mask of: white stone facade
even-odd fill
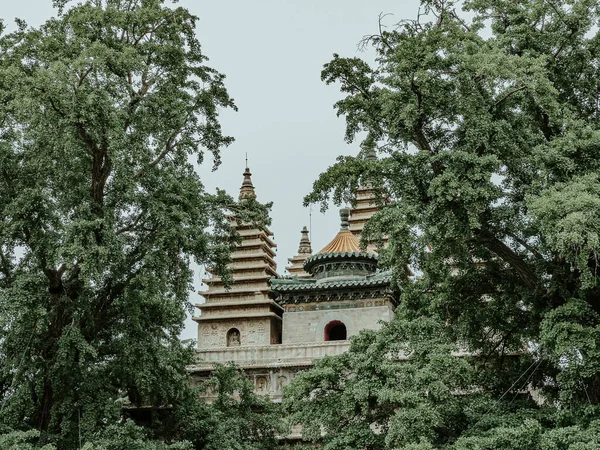
[[[325,309],[294,311],[288,311],[284,312],[283,331],[283,344],[296,344],[304,342],[322,342],[325,338],[325,329],[328,324],[335,321],[341,322],[346,326],[348,340],[362,329],[370,329],[375,330],[381,328],[381,321],[390,321],[393,314],[393,305],[384,299],[370,299],[351,303],[358,303],[360,307],[348,307],[336,309]],[[350,302],[332,302],[326,306],[344,306]],[[295,308],[297,309],[318,306],[313,304],[308,304],[304,306]]]

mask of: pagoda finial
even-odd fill
[[[309,236],[308,237],[309,232],[306,226],[304,226],[301,232],[302,236],[300,242],[298,252],[299,255],[312,254],[312,250],[310,241]]]
[[[361,151],[362,149],[364,159],[371,160],[377,160],[376,146],[375,142],[371,139],[367,139],[361,146]]]
[[[240,200],[248,198],[255,198],[256,196],[253,184],[251,178],[251,173],[247,165],[243,174],[244,175],[244,179],[240,190],[239,199]]]
[[[340,231],[348,231],[349,229],[349,223],[350,209],[348,208],[342,208],[339,210],[341,222],[341,227]]]

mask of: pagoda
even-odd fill
[[[291,276],[301,279],[310,278],[310,274],[304,271],[303,265],[305,260],[312,255],[312,250],[310,240],[308,235],[309,231],[305,225],[301,232],[301,238],[298,251],[298,254],[291,258],[287,258],[290,265],[286,269]]]
[[[368,183],[362,183],[356,190],[354,194],[354,202],[353,206],[350,210],[349,229],[352,234],[359,239],[367,222],[378,210],[378,202],[381,203],[382,199],[378,198],[377,193]],[[370,146],[364,149],[364,159],[369,160],[378,160],[374,146]],[[371,242],[367,248],[371,251],[375,251],[375,246]],[[383,236],[383,242],[384,248],[387,244],[387,236]]]
[[[237,245],[231,256],[232,261],[229,266],[232,272],[233,284],[226,288],[222,279],[215,274],[204,282],[208,285],[208,292],[202,293],[206,302],[195,306],[200,310],[200,315],[193,318],[198,324],[198,350],[228,347],[251,346],[262,346],[281,342],[281,323],[283,309],[275,302],[269,298],[269,279],[277,276],[274,250],[276,246],[272,239],[273,234],[267,227],[248,223],[239,223],[233,214],[229,220],[241,238],[241,242]],[[239,197],[240,202],[256,198],[249,168],[246,167]]]

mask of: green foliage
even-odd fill
[[[36,449],[45,450],[54,450],[57,448],[50,444],[40,447],[34,444],[39,438],[39,432],[34,430],[30,430],[28,431],[12,431],[0,434],[0,448],[7,450],[32,450]]]
[[[180,424],[181,436],[195,444],[196,448],[211,450],[229,449],[234,450],[266,450],[280,448],[276,436],[286,435],[286,427],[281,415],[280,406],[271,402],[269,398],[254,394],[253,385],[241,370],[232,365],[216,367],[210,378],[199,387],[199,392],[203,394],[209,393],[215,399],[209,404],[197,401],[198,391],[196,391],[190,401],[176,411],[175,418]]]
[[[345,157],[321,175],[305,202],[348,201],[359,183],[370,185],[390,198],[364,228],[363,243],[389,236],[389,246],[380,252],[382,265],[392,268],[403,298],[394,320],[377,333],[364,333],[355,339],[348,354],[324,360],[294,380],[287,392],[286,406],[311,439],[322,441],[324,448],[388,449],[475,448],[581,449],[597,447],[600,394],[600,238],[600,199],[599,44],[598,22],[600,7],[598,0],[550,1],[475,0],[458,2],[423,0],[419,19],[403,21],[366,40],[379,55],[373,68],[360,59],[334,56],[321,73],[325,83],[338,83],[346,96],[335,105],[347,121],[346,140],[351,141],[360,133],[366,133],[365,148],[378,144],[379,160]],[[417,281],[409,279],[409,266],[420,275]]]
[[[169,445],[159,441],[153,441],[147,438],[147,434],[142,428],[137,426],[131,421],[127,421],[122,424],[109,426],[102,430],[94,440],[83,445],[82,450],[192,450],[193,446],[188,442],[182,442]]]
[[[167,450],[189,450],[193,449],[212,450],[266,450],[279,448],[277,437],[287,432],[279,406],[271,402],[269,398],[260,396],[254,393],[252,384],[246,377],[242,370],[232,365],[216,367],[210,378],[198,387],[185,390],[170,412],[165,415],[154,414],[151,426],[145,429],[136,425],[130,420],[108,426],[96,432],[82,448],[86,450],[128,450],[132,449]],[[213,400],[209,402],[200,399],[208,394]]]
[[[238,204],[223,192],[206,193],[192,163],[201,163],[206,151],[212,153],[217,168],[220,150],[233,140],[223,134],[217,117],[221,108],[236,108],[223,85],[224,76],[208,66],[195,35],[196,18],[183,8],[166,6],[163,0],[89,0],[67,9],[65,1],[57,1],[61,14],[34,30],[19,20],[19,29],[0,38],[0,424],[15,430],[40,430],[40,443],[52,442],[60,449],[77,448],[80,432],[84,443],[119,418],[123,404],[155,408],[177,405],[190,396],[185,366],[193,361],[193,350],[179,341],[192,284],[191,261],[209,265],[227,278],[226,265],[236,236],[227,216],[233,212],[238,220],[265,221],[267,207],[249,201]],[[131,435],[131,448],[141,439],[130,425],[114,428],[115,434]],[[117,448],[100,439],[99,448]]]

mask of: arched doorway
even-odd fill
[[[227,333],[227,346],[240,346],[241,342],[241,338],[239,330],[235,328],[231,328]]]
[[[347,340],[347,332],[346,327],[344,323],[338,320],[330,321],[325,327],[324,332],[324,341],[330,341]]]

